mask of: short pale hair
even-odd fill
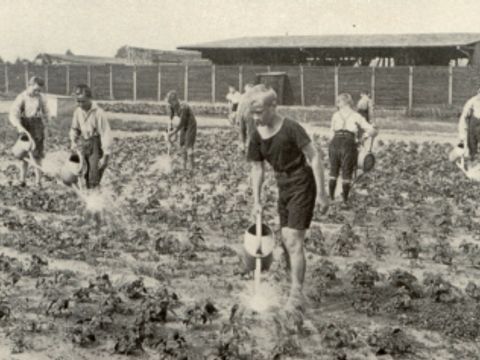
[[[343,100],[348,106],[353,107],[354,105],[353,99],[351,95],[348,93],[342,93],[338,95],[337,100]]]
[[[251,107],[260,106],[269,106],[277,104],[277,95],[275,91],[271,88],[267,88],[264,84],[260,84],[253,87],[250,92],[251,103]]]

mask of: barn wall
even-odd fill
[[[113,82],[113,98],[121,100],[133,100],[133,67],[124,65],[116,65],[112,66]]]
[[[72,94],[75,87],[76,86],[80,84],[88,84],[88,67],[83,65],[70,65],[68,69],[69,74],[69,94]],[[59,69],[66,66],[58,65]],[[58,94],[62,94],[60,91]],[[65,69],[65,73],[66,71],[67,69]],[[49,81],[50,83],[50,78]]]
[[[178,65],[166,65],[161,67],[161,98],[164,99],[167,93],[172,90],[177,92],[180,99],[184,99],[185,75],[185,67]],[[138,86],[142,86],[140,83]]]
[[[415,67],[413,71],[413,106],[430,105],[439,105],[448,103],[448,79],[449,69],[445,67],[420,67]]]
[[[41,66],[17,64],[13,65],[0,64],[0,92],[7,92],[15,95],[25,89],[26,78],[35,75],[44,76],[48,75],[48,92],[61,95],[70,94],[76,84],[90,83],[96,99],[133,100],[135,93],[137,100],[158,100],[159,94],[162,100],[169,90],[176,90],[182,100],[188,94],[188,100],[194,102],[225,102],[229,83],[237,87],[250,83],[255,83],[257,74],[269,71],[284,71],[288,77],[288,84],[291,97],[290,105],[302,105],[302,99],[305,106],[334,106],[336,93],[347,92],[357,99],[361,91],[374,92],[375,104],[380,107],[407,107],[410,103],[413,108],[460,105],[476,93],[480,85],[480,67],[456,67],[452,68],[436,66],[375,68],[332,67],[304,66],[303,70],[298,66],[268,66],[262,65],[218,66],[189,65],[188,70],[188,80],[185,75],[186,67],[182,65],[136,66],[136,92],[134,91],[135,67],[125,65],[98,65],[94,66],[76,65],[57,65]],[[187,92],[184,85],[188,85]]]
[[[189,66],[188,78],[188,82],[189,90],[188,88],[189,101],[204,102],[210,102],[212,95],[212,66]]]
[[[476,66],[480,66],[480,43],[476,43],[474,49],[473,54],[471,60],[471,65]]]
[[[408,106],[409,74],[409,67],[394,67],[392,68],[377,68],[375,72],[375,102],[378,106],[393,107],[399,107]]]
[[[314,105],[319,106],[333,106],[335,102],[334,67],[304,67],[305,104],[308,106]]]

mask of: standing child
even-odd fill
[[[86,85],[82,84],[75,88],[74,95],[78,106],[74,112],[71,126],[70,135],[71,145],[72,149],[78,149],[84,158],[86,165],[86,169],[85,180],[87,189],[91,189],[99,186],[104,172],[108,164],[112,144],[113,140],[109,123],[104,111],[93,102],[91,89]]]
[[[458,127],[460,144],[464,148],[465,152],[464,156],[469,160],[473,161],[477,155],[478,149],[478,144],[480,140],[480,89],[478,89],[477,94],[468,100],[465,104],[460,118]]]
[[[351,95],[346,93],[338,95],[337,106],[339,110],[333,115],[332,119],[331,128],[333,136],[329,146],[330,173],[329,188],[330,199],[334,199],[338,176],[342,171],[342,185],[344,206],[348,205],[347,204],[353,176],[357,166],[358,156],[358,147],[357,138],[359,130],[365,132],[367,136],[375,136],[377,132],[375,128],[353,109],[353,101]]]
[[[188,162],[192,172],[194,168],[194,147],[196,139],[197,129],[197,122],[191,107],[186,103],[180,103],[177,93],[174,91],[170,91],[167,95],[167,99],[170,109],[170,119],[172,119],[176,116],[180,118],[177,128],[170,133],[169,140],[172,141],[172,139],[176,134],[180,132],[180,145],[182,149],[184,167],[185,171],[188,167]]]
[[[365,118],[365,120],[369,123],[371,123],[373,118],[373,101],[370,96],[368,92],[364,91],[360,93],[360,98],[357,104],[357,110],[360,115]]]
[[[291,267],[291,287],[287,308],[303,308],[303,287],[306,265],[304,249],[305,234],[310,225],[313,215],[316,202],[321,204],[325,213],[328,206],[328,200],[324,187],[324,171],[321,154],[315,147],[303,127],[295,121],[281,116],[276,112],[277,94],[271,89],[266,89],[264,85],[258,85],[253,89],[250,106],[251,113],[256,126],[248,146],[248,159],[252,164],[252,185],[256,212],[260,214],[263,210],[261,199],[261,193],[264,176],[264,162],[267,161],[273,168],[277,182],[278,190],[278,209],[280,220],[282,239],[286,249]]]
[[[226,98],[228,102],[229,106],[229,118],[233,126],[237,125],[236,124],[236,116],[240,100],[241,100],[241,96],[240,92],[236,90],[236,89],[233,85],[229,85],[228,88],[228,92]]]
[[[17,96],[10,110],[9,119],[12,125],[17,129],[19,134],[26,133],[34,143],[35,148],[32,152],[31,160],[33,160],[37,166],[41,166],[41,162],[44,157],[44,144],[46,127],[50,119],[47,103],[45,98],[41,93],[44,85],[44,81],[41,77],[34,76],[29,80],[27,89]],[[28,162],[22,159],[20,169],[20,184],[22,187],[26,186],[26,175],[28,168]],[[41,186],[41,174],[39,169],[35,166],[35,182],[37,186]]]

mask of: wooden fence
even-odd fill
[[[48,66],[28,65],[4,65],[0,66],[0,92],[9,92],[18,93],[24,89],[29,78],[34,74],[46,78],[46,92],[62,95],[70,95],[75,85],[85,83],[91,86],[96,99],[109,100],[157,101],[165,98],[166,93],[171,90],[176,90],[184,100],[195,102],[224,102],[229,84],[242,88],[247,83],[254,83],[257,73],[271,71],[285,72],[288,76],[289,105],[315,106],[330,106],[334,104],[337,95],[342,92],[349,92],[357,99],[360,92],[365,90],[371,93],[377,106],[384,107],[420,107],[461,105],[480,88],[480,69],[470,67],[404,67],[382,68],[324,67],[304,66],[256,66],[248,65],[238,66],[172,65],[150,66],[98,65],[93,66],[75,65],[52,65]]]

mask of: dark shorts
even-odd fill
[[[33,139],[35,144],[35,149],[32,154],[34,159],[38,160],[44,158],[44,126],[43,122],[41,118],[21,118],[21,125],[26,129]]]
[[[233,103],[232,106],[231,110],[232,112],[236,112],[238,110],[238,106],[239,104],[237,103]]]
[[[468,120],[468,141],[467,139],[469,153],[471,158],[474,158],[478,152],[478,145],[480,138],[480,119],[477,118],[473,116],[471,116]]]
[[[351,180],[357,165],[358,153],[357,145],[355,140],[355,136],[352,132],[347,134],[335,134],[329,146],[330,173],[330,177],[334,178],[338,178],[341,170],[342,173],[342,178],[345,180]]]
[[[196,140],[197,129],[196,124],[195,126],[191,126],[186,129],[187,130],[182,130],[180,133],[180,146],[183,147],[190,148],[194,148],[194,147]]]
[[[286,227],[297,230],[305,230],[309,228],[312,220],[315,207],[316,195],[316,186],[312,168],[306,166],[288,175],[283,173],[276,173],[276,177],[279,190],[278,209],[281,228]]]
[[[369,112],[369,110],[367,109],[358,109],[358,113],[363,117],[364,117],[366,121],[370,123]]]

